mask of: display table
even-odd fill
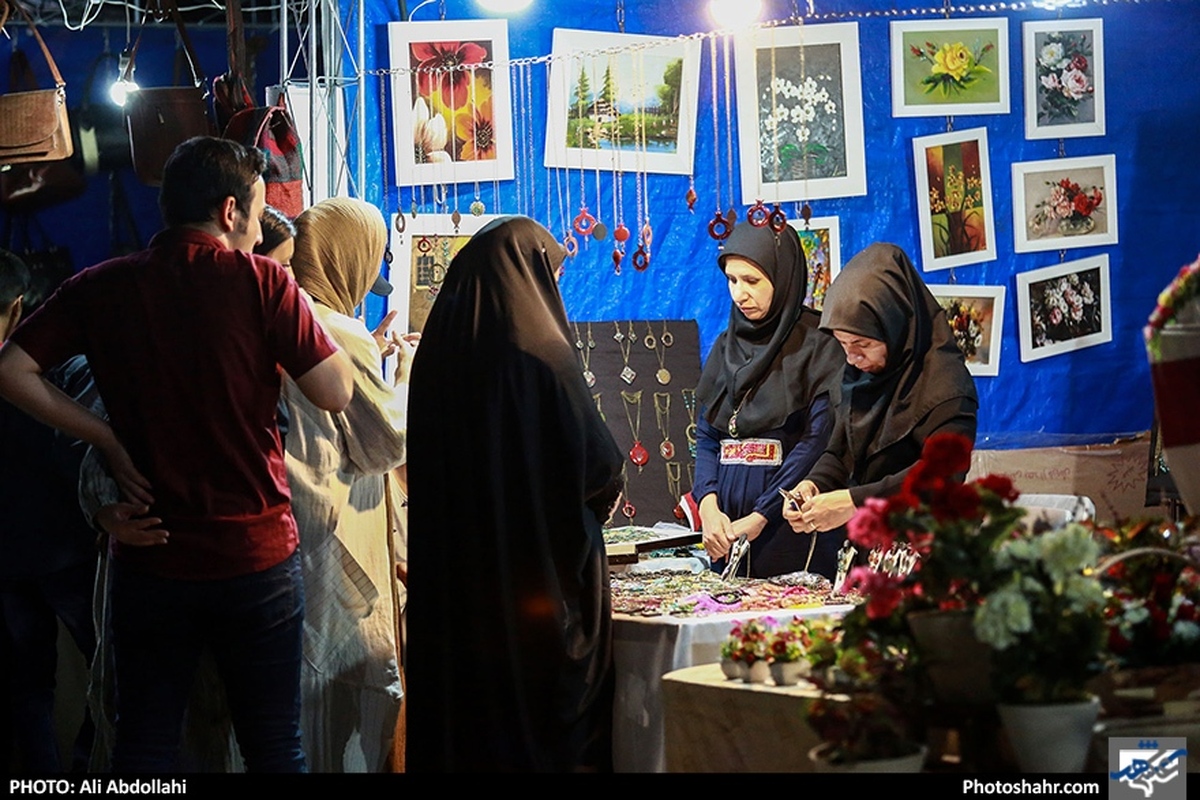
[[[664,733],[663,677],[666,673],[697,665],[709,665],[720,678],[719,645],[728,636],[732,622],[771,615],[782,622],[792,617],[841,616],[853,608],[850,604],[801,609],[759,610],[698,617],[638,617],[621,614],[614,614],[614,657],[617,681],[614,708],[614,766],[617,772],[664,772],[667,768]]]
[[[671,772],[805,772],[813,770],[806,753],[821,741],[806,722],[804,712],[806,701],[820,696],[819,690],[803,680],[798,686],[782,687],[770,683],[752,684],[726,678],[718,664],[705,664],[671,672],[663,677],[663,701],[666,769]]]

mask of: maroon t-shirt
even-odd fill
[[[10,337],[45,370],[80,352],[88,358],[115,431],[139,470],[150,480],[155,501],[150,513],[161,517],[171,537],[167,545],[138,548],[115,545],[115,554],[124,564],[165,577],[189,580],[219,579],[260,571],[279,563],[293,552],[298,540],[276,419],[280,380],[277,364],[295,378],[336,352],[336,346],[315,321],[295,282],[273,260],[225,248],[219,240],[193,229],[175,228],[159,233],[145,251],[99,264],[71,278]]]

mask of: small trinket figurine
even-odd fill
[[[852,546],[849,540],[844,540],[837,557],[837,568],[835,578],[833,584],[833,591],[840,591],[852,566],[858,550]]]

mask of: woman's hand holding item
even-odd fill
[[[703,536],[703,543],[706,550],[714,561],[724,557],[728,554],[733,542],[737,539],[738,534],[734,532],[734,526],[729,517],[721,511],[717,503],[716,494],[712,493],[702,499],[699,506]]]
[[[732,522],[732,533],[734,541],[743,534],[746,536],[747,541],[754,541],[764,529],[768,521],[766,517],[758,512],[751,512],[751,513]]]
[[[790,492],[780,489],[781,493],[785,494],[786,498],[783,504],[782,515],[796,533],[807,533],[812,531],[809,524],[804,518],[801,506],[809,501],[821,492],[812,480],[803,480]]]
[[[846,524],[854,515],[856,508],[848,490],[843,489],[825,493],[817,494],[803,504],[801,508],[802,522],[807,524],[798,529],[793,522],[793,530],[816,532],[832,530]]]

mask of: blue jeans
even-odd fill
[[[305,764],[300,735],[300,675],[304,598],[298,551],[279,564],[261,572],[218,581],[179,581],[123,569],[118,559],[113,566],[112,619],[117,715],[112,771],[134,773],[176,771],[184,715],[200,655],[206,646],[212,651],[227,692],[234,728],[248,772],[304,772]]]

